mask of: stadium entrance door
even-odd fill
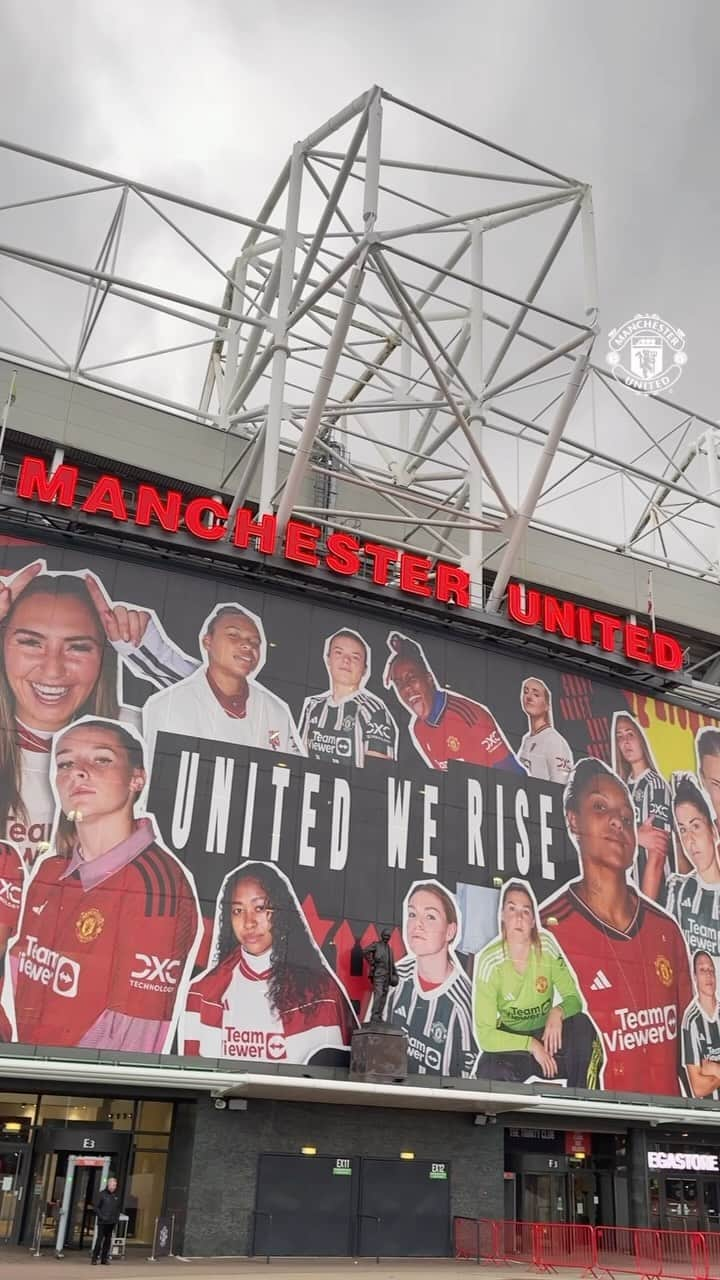
[[[259,1160],[253,1251],[256,1256],[349,1256],[352,1250],[355,1189],[360,1161],[353,1159],[337,1159],[325,1156],[261,1155]]]
[[[261,1155],[259,1163],[252,1253],[257,1256],[354,1256],[415,1257],[448,1256],[450,1243],[449,1163],[414,1160],[306,1155]]]
[[[449,1163],[411,1159],[371,1159],[363,1161],[360,1197],[357,1252],[359,1256],[409,1257],[449,1256],[450,1248],[450,1220]]]
[[[53,1248],[59,1255],[69,1249],[86,1250],[91,1245],[95,1222],[92,1206],[101,1186],[101,1179],[111,1171],[117,1176],[122,1193],[130,1152],[131,1132],[70,1121],[65,1124],[46,1122],[37,1129],[33,1151],[31,1172],[21,1240],[33,1249]]]

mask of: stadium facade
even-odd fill
[[[89,309],[74,369],[49,369],[37,356],[0,363],[3,424],[0,502],[2,994],[0,1004],[0,1241],[48,1247],[87,1247],[92,1196],[110,1168],[118,1175],[134,1242],[157,1242],[157,1224],[173,1224],[176,1253],[440,1256],[449,1252],[453,1216],[713,1228],[720,1222],[718,961],[720,957],[720,724],[714,680],[717,562],[689,565],[658,549],[669,494],[718,511],[687,479],[690,455],[662,475],[627,464],[647,488],[631,540],[549,525],[535,510],[564,446],[574,465],[611,466],[604,451],[563,434],[590,376],[596,317],[587,305],[574,338],[543,347],[563,369],[558,410],[522,500],[510,504],[492,434],[493,397],[460,374],[466,347],[475,359],[489,316],[430,290],[435,310],[427,324],[383,260],[375,236],[379,91],[371,91],[335,127],[359,121],[314,237],[297,235],[297,157],[329,157],[314,134],[289,167],[286,239],[262,212],[267,262],[260,273],[265,307],[243,315],[252,245],[222,302],[198,415],[143,388],[101,388],[81,366],[104,300],[139,288],[107,258],[86,274]],[[404,1080],[360,1082],[348,1072],[352,1032],[367,1018],[370,990],[362,952],[388,927],[399,971],[386,1016],[408,1034],[408,1074]],[[289,404],[290,366],[306,348],[253,343],[259,314],[269,333],[278,303],[296,340],[303,315],[326,327],[308,346],[323,364],[303,413]],[[367,242],[329,267],[324,290],[314,283],[352,166],[363,163]],[[367,400],[367,414],[399,421],[404,467],[380,475],[367,460],[390,444],[371,428],[357,451],[349,424],[376,379],[385,398]],[[576,202],[592,267],[588,189],[543,169],[547,204]],[[560,322],[535,304],[539,281],[501,331],[515,340],[524,320]],[[440,337],[460,313],[469,318],[468,344],[450,356]],[[395,311],[355,277],[365,249]],[[424,414],[425,453],[412,448],[403,415]],[[482,272],[466,278],[445,264],[445,281],[484,292]],[[493,391],[527,393],[532,363]],[[498,207],[453,219],[490,232]],[[442,452],[453,431],[468,447],[466,484],[459,454]],[[288,275],[286,246],[292,218],[300,249]],[[305,426],[290,440],[272,428],[299,417]],[[244,409],[268,377],[266,410]],[[415,379],[415,402],[399,396],[397,378]],[[80,270],[54,257],[54,270],[78,283]],[[359,353],[370,312],[374,356]],[[482,266],[479,243],[466,243],[473,270]],[[523,442],[530,411],[514,414]],[[637,547],[651,518],[656,540]]]

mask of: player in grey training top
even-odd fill
[[[718,836],[709,803],[693,776],[687,773],[675,773],[673,777],[673,810],[677,832],[684,851],[694,870],[686,875],[671,875],[667,888],[667,910],[678,920],[691,952],[702,948],[714,956],[720,956],[720,861],[718,857]]]
[[[573,766],[573,757],[568,743],[553,726],[551,695],[548,686],[537,677],[528,677],[523,683],[521,691],[521,703],[528,720],[528,731],[523,738],[518,753],[518,759],[530,776],[566,784]]]
[[[379,758],[391,762],[397,759],[398,729],[384,702],[365,688],[370,672],[370,650],[363,638],[353,630],[343,629],[330,636],[325,643],[324,660],[332,686],[323,693],[307,698],[303,707],[300,724],[300,736],[309,757],[338,765],[364,766],[366,758]]]
[[[717,976],[713,958],[705,951],[698,951],[692,959],[697,997],[687,1008],[682,1023],[682,1057],[691,1093],[694,1097],[720,1100],[720,1026],[717,996]]]
[[[645,735],[637,722],[628,713],[618,712],[613,716],[612,735],[612,766],[614,771],[628,787],[636,814],[638,847],[632,875],[639,889],[652,900],[664,905],[666,898],[666,884],[672,872],[671,862],[672,848],[671,796],[668,784],[658,771]]]
[[[397,963],[398,985],[390,992],[387,1015],[390,1024],[404,1028],[408,1036],[408,1069],[410,1073],[463,1077],[474,1075],[478,1052],[473,1029],[471,983],[454,956],[453,945],[459,932],[459,913],[453,896],[436,880],[417,881],[411,888],[405,902],[404,936],[408,954]]]

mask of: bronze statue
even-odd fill
[[[370,978],[373,990],[373,998],[370,1023],[384,1022],[384,1014],[389,988],[397,986],[398,976],[393,955],[389,943],[391,936],[391,929],[382,929],[380,939],[363,950],[363,956],[368,961],[370,969]]]

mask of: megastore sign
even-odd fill
[[[347,1063],[352,1029],[367,1016],[368,990],[361,951],[389,926],[400,978],[389,998],[389,1022],[407,1030],[411,1073],[507,1082],[534,1080],[597,1090],[720,1098],[720,1028],[716,993],[720,935],[720,724],[698,714],[534,658],[510,656],[467,638],[291,593],[110,556],[5,538],[0,547],[0,951],[4,952],[0,1042],[282,1064]]]
[[[326,536],[319,526],[291,519],[281,539],[275,515],[256,516],[246,507],[233,514],[218,497],[204,496],[187,500],[178,490],[159,490],[151,484],[139,484],[128,507],[127,486],[119,477],[107,474],[98,478],[84,497],[79,493],[80,469],[65,462],[49,474],[45,460],[27,456],[20,466],[16,489],[18,498],[107,518],[120,525],[134,524],[138,528],[157,527],[170,536],[182,531],[202,543],[227,543],[241,552],[251,546],[264,556],[281,556],[291,564],[322,569],[344,578],[355,577],[368,568],[375,587],[396,586],[403,595],[437,600],[452,607],[467,608],[471,605],[470,578],[466,570],[442,560],[431,559],[374,541],[362,541],[348,531],[335,531]],[[518,623],[613,654],[618,649],[630,663],[654,665],[662,670],[678,670],[682,665],[682,650],[676,639],[611,615],[512,583],[508,591],[508,616]]]
[[[650,1151],[647,1158],[649,1170],[660,1170],[705,1172],[718,1173],[718,1154],[692,1152],[688,1153],[657,1151]]]

